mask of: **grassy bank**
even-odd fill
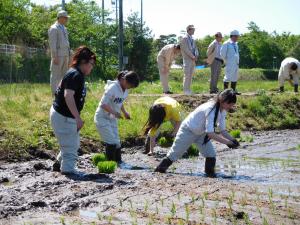
[[[57,143],[49,123],[49,110],[52,103],[52,98],[50,92],[49,84],[12,84],[12,85],[0,85],[0,159],[12,155],[23,155],[30,148],[48,149],[50,150],[57,149]],[[227,125],[228,129],[257,130],[273,129],[300,128],[300,103],[299,96],[291,92],[287,92],[283,94],[266,94],[261,90],[260,95],[253,97],[240,96],[238,102],[238,109],[236,113],[230,114]],[[132,116],[132,120],[120,120],[120,135],[122,140],[135,138],[141,136],[143,127],[147,119],[148,109],[157,97],[150,97],[130,96],[125,106]],[[81,132],[81,136],[99,143],[99,136],[93,121],[93,117],[103,90],[104,83],[96,82],[98,83],[90,83],[85,107],[82,112],[82,116],[85,122],[84,127]],[[255,91],[257,87],[256,81],[240,81],[241,91]],[[133,91],[137,93],[143,89],[152,93],[156,92],[152,85],[156,84],[142,83],[140,88]],[[194,109],[189,104],[186,108],[187,112]],[[171,124],[166,124],[165,129],[169,128]],[[262,85],[271,81],[264,82],[260,81]]]

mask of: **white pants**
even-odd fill
[[[280,88],[281,87],[285,86],[284,85],[284,82],[288,80],[290,80],[291,77],[290,76],[288,77],[283,76],[282,70],[283,70],[282,66],[279,71],[278,80]],[[295,84],[298,85],[299,83],[299,75],[295,74],[292,74],[293,82],[294,86]]]
[[[75,172],[76,170],[75,168],[78,156],[78,150],[80,146],[80,138],[78,130],[77,132],[77,127],[76,120],[72,118],[66,117],[57,112],[51,106],[50,113],[50,117],[51,125],[54,131],[54,133],[58,141],[60,149],[57,159],[61,165],[61,172]]]
[[[184,72],[183,87],[183,91],[185,92],[189,92],[191,91],[192,77],[193,74],[195,69],[195,62],[194,60],[190,60],[184,59],[183,64],[184,62]]]
[[[57,88],[60,82],[66,73],[69,67],[69,56],[60,56],[59,58],[58,56],[59,62],[58,64],[54,64],[52,59],[51,62],[50,69],[51,73],[50,78],[50,83],[52,94],[54,95]]]
[[[98,131],[103,142],[108,143],[106,144],[116,145],[117,148],[121,147],[120,139],[118,129],[118,120],[116,119],[108,119],[106,118],[101,117],[97,118],[94,118],[96,125]]]
[[[167,155],[167,156],[170,160],[174,162],[175,161],[182,157],[183,154],[187,151],[190,146],[194,143],[196,144],[202,156],[206,158],[209,157],[216,157],[216,153],[211,141],[209,141],[205,144],[203,144],[204,140],[206,134],[200,135],[200,136],[195,134],[188,128],[184,125],[182,126],[181,126],[177,134],[173,144],[170,150]]]
[[[227,65],[226,63],[225,71],[224,82],[237,82],[238,78],[238,74],[239,66],[236,64],[228,63]]]

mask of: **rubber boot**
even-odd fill
[[[165,173],[167,169],[171,166],[173,162],[168,158],[166,156],[166,159],[165,157],[157,167],[154,172],[156,172]]]
[[[283,86],[279,88],[279,92],[284,92],[284,86]]]
[[[297,93],[298,91],[298,84],[294,84],[294,92]]]
[[[229,82],[224,82],[224,91],[226,88],[227,90],[229,86]]]
[[[121,149],[123,148],[120,147],[118,148],[116,148],[115,159],[116,162],[120,164],[121,163],[122,163]]]
[[[207,157],[205,161],[205,172],[207,177],[215,178],[216,176],[215,170],[216,158],[214,157]]]
[[[116,145],[114,144],[106,144],[106,157],[108,161],[116,161]]]
[[[231,88],[232,88],[236,95],[239,95],[242,94],[237,91],[236,90],[237,82],[231,82]]]
[[[54,164],[52,166],[52,171],[56,172],[60,172],[61,170],[60,171],[60,166],[61,166],[59,161],[57,160],[55,160]]]
[[[149,135],[146,139],[145,146],[145,150],[144,148],[143,154],[148,154],[150,151],[150,138]]]

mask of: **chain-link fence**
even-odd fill
[[[33,48],[24,46],[12,45],[4,44],[0,44],[0,82],[4,83],[21,82],[49,82],[50,73],[49,69],[50,63],[50,57],[46,49]]]

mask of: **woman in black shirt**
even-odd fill
[[[78,149],[80,146],[79,130],[85,125],[80,116],[80,112],[83,107],[86,94],[85,81],[85,76],[90,74],[96,61],[96,56],[90,49],[85,46],[81,46],[76,51],[74,55],[69,69],[60,83],[55,93],[55,99],[50,111],[50,116],[51,124],[60,147],[60,151],[57,160],[52,169],[56,171],[61,171],[62,174],[73,174],[77,172],[75,168],[78,155],[77,154]]]

